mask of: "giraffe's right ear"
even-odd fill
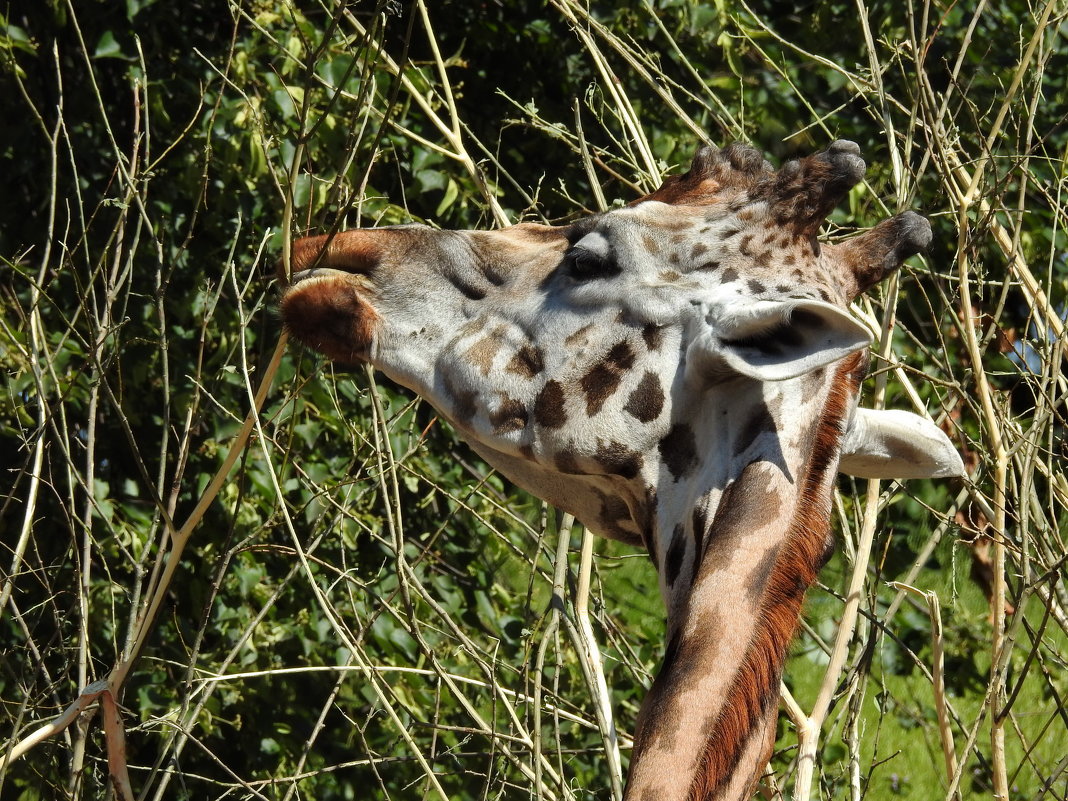
[[[779,381],[794,378],[831,364],[854,352],[868,347],[871,341],[870,332],[844,310],[826,302],[798,299],[767,301],[736,297],[708,305],[705,322],[705,330],[692,341],[687,353],[687,370],[691,377],[707,381],[723,380],[735,376],[744,376],[761,381]]]

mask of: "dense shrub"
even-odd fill
[[[636,709],[662,654],[663,614],[651,565],[636,550],[597,541],[589,606],[611,697],[602,699],[583,668],[573,595],[582,531],[559,531],[555,513],[492,474],[429,408],[360,367],[347,372],[279,342],[274,262],[293,234],[421,219],[445,227],[484,227],[527,219],[559,222],[633,198],[684,166],[698,142],[750,141],[779,161],[845,136],[861,143],[871,170],[834,217],[833,237],[912,206],[932,217],[936,246],[858,311],[892,332],[868,387],[890,406],[924,405],[966,451],[973,479],[959,487],[918,481],[905,487],[842,482],[835,507],[842,546],[813,592],[786,679],[791,696],[767,786],[794,792],[799,718],[831,690],[813,792],[827,798],[939,798],[953,782],[942,756],[946,736],[955,744],[961,798],[987,797],[1004,782],[1011,798],[1065,797],[1066,710],[1064,399],[1066,96],[1064,5],[841,3],[636,0],[589,9],[577,2],[397,2],[51,1],[0,7],[0,277],[0,350],[6,391],[0,397],[0,462],[7,478],[0,508],[0,693],[8,755],[94,681],[116,676],[131,784],[140,798],[611,798],[612,786],[596,705],[612,708],[626,754]],[[0,767],[2,798],[98,798],[110,793],[102,708],[91,705],[75,724]],[[860,617],[843,670],[826,670],[851,573],[867,574]],[[946,720],[935,715],[936,646],[945,651]],[[879,527],[873,554],[856,551],[863,528]],[[561,535],[572,564],[556,563]]]

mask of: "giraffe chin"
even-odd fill
[[[301,278],[287,289],[281,300],[281,314],[286,330],[297,340],[334,361],[346,363],[366,361],[380,318],[361,291],[366,283],[354,275],[330,271],[325,274],[313,275]]]

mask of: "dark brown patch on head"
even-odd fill
[[[663,462],[667,467],[676,481],[690,474],[698,463],[695,435],[691,427],[684,423],[675,423],[665,437],[659,442],[659,451]]]
[[[706,245],[702,243],[696,243],[692,248],[690,256],[691,260],[696,260],[700,256],[704,254],[708,249]]]
[[[747,234],[741,238],[739,245],[739,252],[743,255],[748,256],[752,256],[750,249],[755,236],[751,234]]]
[[[761,282],[751,279],[747,281],[747,286],[750,292],[756,294],[760,294],[766,292],[766,287]]]
[[[549,380],[539,393],[535,401],[533,413],[535,422],[541,426],[552,429],[561,427],[568,419],[564,408],[565,398],[561,384],[554,380]]]
[[[508,372],[528,378],[532,378],[543,371],[544,365],[542,355],[539,349],[528,344],[522,346],[513,356],[505,368]]]
[[[708,272],[717,270],[720,266],[720,261],[716,260],[709,260],[694,268],[699,271],[704,271]]]
[[[447,262],[441,266],[440,274],[447,280],[463,295],[471,300],[481,300],[485,298],[487,293],[483,287],[475,286],[470,280],[471,276],[463,274],[456,270],[454,266]]]
[[[598,413],[607,399],[617,391],[625,372],[633,366],[635,357],[630,345],[625,340],[612,347],[602,362],[592,368],[580,381],[580,386],[586,396],[587,414],[592,416]]]
[[[642,329],[642,336],[647,348],[651,351],[658,351],[662,343],[663,333],[663,327],[648,322]]]
[[[623,409],[642,423],[648,423],[658,418],[663,410],[665,395],[658,376],[651,371],[646,371],[638,385],[631,393]]]
[[[494,359],[502,344],[499,338],[499,331],[495,331],[475,343],[464,353],[464,358],[477,367],[484,377],[488,375]]]
[[[490,414],[490,421],[495,433],[500,434],[524,429],[527,424],[529,415],[524,404],[518,400],[505,396],[499,408]]]
[[[668,271],[663,271],[658,275],[658,279],[663,282],[667,282],[668,283],[677,281],[681,277],[680,273],[674,270],[666,270]]]
[[[642,236],[642,244],[646,251],[652,254],[658,254],[660,251],[660,245],[655,238],[647,234]]]
[[[595,455],[596,460],[606,473],[613,474],[629,479],[638,475],[643,463],[643,458],[641,454],[628,448],[622,444],[614,441],[606,444],[600,444]]]
[[[739,276],[738,275],[737,271],[732,268],[728,268],[723,271],[721,279],[721,283],[729,283],[737,280]]]

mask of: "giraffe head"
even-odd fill
[[[631,205],[560,227],[524,224],[497,231],[442,231],[419,225],[357,230],[298,240],[293,249],[293,282],[282,297],[282,316],[292,336],[336,361],[365,360],[430,401],[485,459],[522,487],[568,511],[601,535],[647,544],[665,489],[685,505],[695,496],[685,485],[726,486],[744,463],[766,460],[788,473],[806,434],[796,426],[830,367],[851,358],[859,380],[871,334],[847,311],[851,300],[929,244],[931,228],[921,216],[907,211],[842,244],[820,244],[818,228],[866,168],[855,144],[839,141],[820,153],[773,170],[755,150],[740,145],[699,149],[689,171]],[[845,434],[846,460],[858,474],[904,477],[959,473],[959,459],[943,434],[917,417],[860,414]]]
[[[365,360],[431,401],[487,461],[524,488],[571,513],[597,533],[647,546],[657,568],[668,616],[666,657],[636,722],[626,798],[748,799],[774,744],[779,677],[805,592],[825,558],[834,467],[871,478],[960,475],[961,459],[937,426],[913,414],[856,409],[871,335],[849,312],[849,302],[930,242],[930,225],[908,211],[840,244],[820,244],[818,226],[865,170],[855,144],[836,141],[828,150],[774,170],[750,147],[701,148],[688,171],[632,205],[560,227],[521,225],[494,232],[445,232],[419,226],[363,230],[301,240],[293,246],[293,282],[282,298],[283,320],[294,337],[338,361]]]

